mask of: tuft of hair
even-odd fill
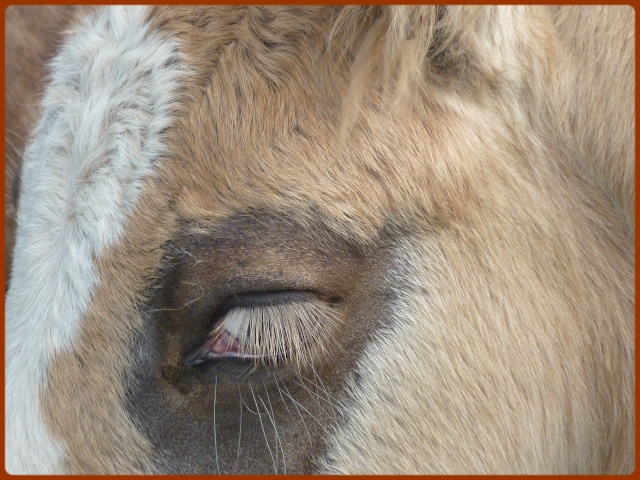
[[[350,83],[344,106],[342,132],[342,139],[358,118],[363,98],[374,91],[380,95],[377,99],[389,112],[400,114],[420,98],[420,93],[429,92],[431,99],[454,92],[478,100],[505,87],[510,88],[522,80],[521,58],[529,58],[529,62],[537,65],[539,53],[529,51],[528,43],[534,43],[539,33],[530,18],[532,12],[525,7],[495,6],[461,6],[434,5],[430,6],[349,6],[341,8],[334,16],[328,38],[329,48],[337,51],[349,63]],[[514,55],[520,49],[520,55]]]
[[[474,88],[481,84],[490,83],[501,70],[498,62],[490,58],[486,51],[486,39],[483,35],[496,20],[498,12],[494,7],[436,6],[345,6],[335,16],[328,39],[330,47],[340,49],[342,56],[351,59],[351,81],[345,104],[343,134],[357,118],[362,97],[377,87],[390,99],[392,110],[407,105],[409,100],[424,86],[426,81],[435,86]]]

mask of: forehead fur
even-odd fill
[[[373,13],[374,25],[361,25],[363,18],[347,11],[338,15],[332,8],[293,8],[247,7],[229,9],[176,7],[156,10],[155,25],[168,35],[179,37],[196,74],[189,82],[190,101],[186,103],[171,140],[176,150],[166,186],[179,185],[177,205],[184,217],[217,219],[250,205],[304,211],[311,205],[327,213],[328,221],[347,235],[371,236],[391,213],[415,209],[440,220],[462,214],[467,205],[481,203],[497,159],[506,158],[505,151],[531,147],[514,144],[513,131],[530,127],[515,117],[505,118],[501,109],[510,108],[504,98],[498,104],[467,102],[471,91],[454,92],[414,78],[409,86],[414,98],[402,108],[393,109],[398,92],[385,90],[371,79],[365,87],[357,82],[382,70],[395,71],[401,47],[418,48],[422,55],[459,57],[454,50],[474,25],[470,20],[458,28],[447,24],[447,10],[420,10],[413,37],[396,25],[402,17]],[[347,141],[337,141],[350,113],[344,109],[345,103],[358,106],[360,121],[352,126]],[[394,28],[388,48],[397,54],[393,59],[384,53],[382,32]],[[445,69],[441,73],[460,86],[469,83]],[[412,72],[426,61],[420,54],[415,63],[402,66]],[[471,53],[481,48],[479,39],[467,46]],[[504,90],[523,88],[520,84],[507,81]],[[426,33],[431,40],[424,45],[417,39]],[[496,14],[488,9],[489,18],[497,24]],[[460,68],[465,69],[465,58],[459,58]],[[414,11],[406,11],[406,18],[414,18]],[[501,59],[504,70],[509,59]],[[511,77],[524,68],[521,64]],[[482,41],[492,42],[492,35]]]

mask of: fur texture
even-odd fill
[[[5,137],[6,146],[5,157],[5,216],[6,238],[5,250],[6,266],[5,271],[7,282],[9,278],[15,233],[15,207],[20,176],[20,165],[28,135],[36,124],[45,77],[45,65],[56,52],[65,29],[73,20],[76,15],[80,15],[86,7],[48,7],[37,9],[21,6],[12,6],[7,8],[5,16],[5,76],[6,80]]]
[[[178,6],[136,10],[132,17],[107,9],[69,38],[56,61],[41,120],[25,158],[13,279],[7,300],[7,434],[19,439],[7,452],[11,471],[214,473],[628,473],[634,470],[634,198],[634,13],[629,7],[202,7]],[[185,358],[203,344],[223,313],[264,333],[254,338],[288,346],[279,315],[299,315],[289,307],[266,319],[253,310],[224,310],[231,298],[312,291],[320,312],[331,310],[330,332],[289,363],[267,361],[249,372],[237,361],[185,366]],[[49,340],[36,356],[21,347],[34,335]],[[37,458],[23,446],[41,448]]]
[[[40,403],[48,368],[55,356],[73,345],[97,280],[94,259],[104,249],[116,244],[146,178],[152,172],[154,161],[165,151],[161,133],[168,125],[180,70],[176,46],[148,36],[145,28],[146,8],[114,8],[103,11],[100,16],[87,20],[69,37],[51,65],[52,74],[43,102],[43,113],[22,165],[21,198],[12,286],[7,296],[7,389],[6,394],[7,428],[7,469],[12,473],[52,473],[60,471],[64,446],[53,441],[43,425]],[[28,349],[26,338],[39,339],[38,349]]]

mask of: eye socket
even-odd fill
[[[251,293],[233,296],[224,302],[218,309],[213,318],[213,324],[203,344],[186,358],[185,363],[189,366],[195,366],[205,362],[227,359],[252,362],[256,364],[270,364],[275,365],[285,362],[301,367],[309,363],[326,348],[326,344],[330,337],[329,332],[339,324],[339,317],[337,309],[338,298],[307,291],[279,291],[277,292]]]

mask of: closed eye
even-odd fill
[[[338,299],[307,291],[280,291],[276,292],[250,293],[231,297],[220,306],[214,316],[212,325],[205,341],[185,359],[185,363],[191,367],[209,361],[232,359],[257,363],[279,364],[283,362],[292,363],[298,367],[306,366],[325,349],[326,342],[331,338],[330,333],[340,323],[337,309]]]

